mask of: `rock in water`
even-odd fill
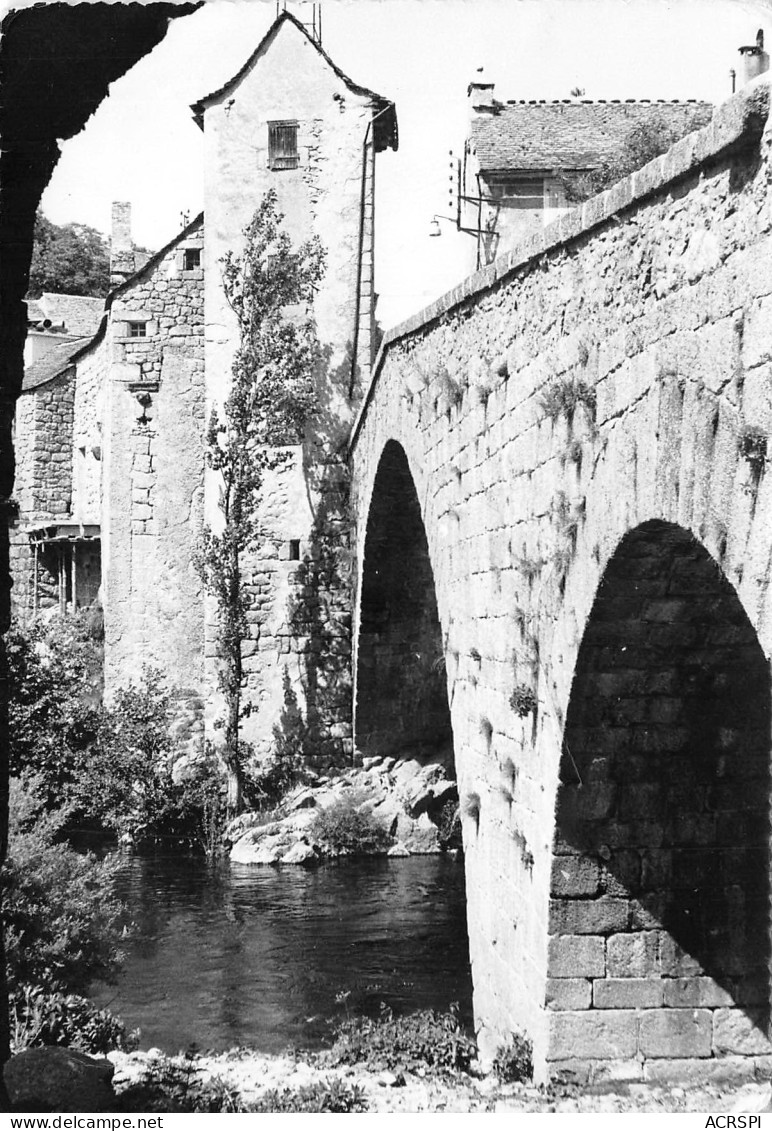
[[[4,1077],[11,1101],[16,1111],[43,1112],[98,1112],[111,1110],[116,1101],[111,1082],[115,1067],[107,1060],[95,1058],[68,1048],[56,1047],[29,1048],[15,1056],[4,1067]]]

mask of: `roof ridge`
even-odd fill
[[[576,106],[585,105],[639,105],[643,104],[650,105],[664,104],[669,105],[715,105],[711,100],[690,98],[686,99],[640,98],[616,99],[580,99],[564,98],[562,99],[509,99],[502,103],[496,103],[500,106],[529,105],[572,105]]]

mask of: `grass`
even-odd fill
[[[765,469],[767,458],[767,436],[760,428],[749,425],[744,425],[740,432],[738,439],[738,452],[748,462],[753,476],[756,481],[760,479]]]
[[[596,392],[587,382],[581,379],[564,377],[555,380],[542,392],[538,402],[540,407],[553,424],[562,416],[571,422],[578,407],[584,407],[590,418],[594,422],[597,403]]]

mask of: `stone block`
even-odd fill
[[[559,856],[554,858],[552,870],[552,895],[570,897],[594,895],[598,892],[600,880],[600,868],[597,862],[586,857],[574,856]]]
[[[649,1060],[644,1063],[644,1079],[653,1083],[682,1085],[686,1079],[693,1086],[714,1082],[718,1084],[735,1085],[744,1080],[769,1079],[772,1072],[772,1058],[732,1056],[728,1057],[701,1059],[669,1059]]]
[[[546,990],[546,1004],[548,1008],[555,1010],[577,1010],[590,1008],[592,997],[592,983],[587,978],[548,978]]]
[[[551,934],[609,934],[627,929],[629,914],[628,901],[610,897],[603,897],[598,899],[577,901],[561,900],[551,900],[549,929]]]
[[[768,1055],[772,1052],[772,1046],[767,1036],[768,1021],[763,1009],[749,1009],[747,1012],[736,1007],[716,1009],[713,1015],[713,1046],[715,1054]]]
[[[663,976],[682,977],[700,975],[704,973],[699,961],[678,945],[672,937],[662,931],[659,936],[659,962]]]
[[[634,1011],[590,1011],[558,1012],[551,1015],[548,1054],[549,1061],[582,1058],[597,1060],[631,1059],[635,1054],[638,1044],[638,1014]],[[644,1018],[653,1015],[643,1014]]]
[[[605,971],[605,938],[588,935],[560,935],[551,937],[549,941],[549,953],[548,970],[551,978],[602,977]]]
[[[666,1006],[680,1008],[714,1008],[718,1006],[729,1006],[732,1002],[732,995],[711,978],[699,976],[680,978],[668,978],[664,980],[664,1001]]]
[[[661,979],[643,978],[598,979],[593,984],[593,1007],[600,1009],[646,1009],[661,1006],[663,1002],[664,991]]]
[[[645,1057],[657,1058],[684,1057],[709,1057],[712,1053],[712,1013],[704,1009],[660,1009],[641,1014],[639,1051]]]

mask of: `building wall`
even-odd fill
[[[772,497],[767,455],[772,420],[769,319],[772,296],[772,202],[769,193],[768,85],[758,81],[720,108],[711,124],[390,333],[351,446],[360,602],[357,665],[362,659],[369,561],[367,535],[387,452],[401,447],[421,510],[436,595],[464,830],[468,924],[477,1022],[485,1056],[519,1030],[533,1038],[537,1072],[659,1079],[669,1074],[768,1071],[769,943],[769,658],[772,653],[772,592],[769,550]],[[368,695],[388,686],[396,716],[409,701],[409,682],[397,680],[386,654],[380,680],[367,671]],[[694,926],[687,919],[696,897],[702,909]]]
[[[72,504],[72,441],[75,387],[75,370],[69,369],[56,378],[22,394],[17,403],[15,423],[16,472],[14,496],[19,506],[18,516],[10,523],[10,561],[13,584],[11,597],[13,614],[23,619],[32,614],[34,600],[33,585],[33,557],[27,527],[37,524],[42,525],[51,520],[69,521]],[[56,577],[50,576],[41,561],[39,575],[39,607],[43,608],[58,602]]]
[[[204,447],[203,270],[183,271],[182,250],[202,247],[203,237],[200,224],[113,299],[105,346],[109,359],[102,404],[103,529],[103,572],[105,596],[105,694],[140,678],[144,667],[160,669],[170,684],[199,692],[203,679],[203,594],[193,560],[202,522]],[[128,338],[128,322],[147,321],[147,337]],[[83,413],[83,435],[88,434],[93,422]]]
[[[72,454],[72,477],[73,487],[72,516],[74,521],[95,526],[101,524],[103,419],[105,388],[109,355],[109,348],[104,337],[77,360],[73,413]]]
[[[223,292],[219,262],[229,252],[241,252],[245,228],[268,189],[274,188],[288,233],[295,244],[317,235],[326,253],[326,272],[313,302],[318,334],[326,353],[326,366],[318,381],[318,416],[312,421],[307,442],[277,474],[267,477],[262,514],[265,536],[247,572],[253,588],[250,637],[245,650],[248,695],[256,709],[244,723],[243,734],[264,754],[272,748],[274,728],[281,720],[286,672],[310,715],[317,715],[321,729],[316,746],[340,755],[350,750],[350,723],[343,690],[330,691],[321,707],[317,701],[317,658],[327,631],[318,624],[320,607],[336,632],[332,646],[341,663],[336,685],[348,687],[348,579],[336,563],[345,558],[349,533],[339,484],[346,472],[337,453],[351,427],[354,405],[369,374],[372,310],[372,192],[374,160],[369,99],[353,94],[298,28],[285,20],[265,48],[249,73],[205,110],[206,310],[206,367],[208,400],[223,401],[230,378],[230,365],[238,338],[236,323]],[[299,161],[297,169],[268,169],[268,121],[297,120]],[[208,607],[209,714],[211,723],[224,714],[217,692],[217,611],[210,600]],[[355,326],[363,174],[365,206],[363,222],[362,293],[358,332]],[[213,475],[208,487],[207,518],[216,528],[218,487]],[[353,401],[349,398],[354,340],[358,339]],[[290,541],[300,544],[300,562],[292,562]],[[305,626],[298,639],[292,624]],[[301,609],[304,596],[312,602]]]

